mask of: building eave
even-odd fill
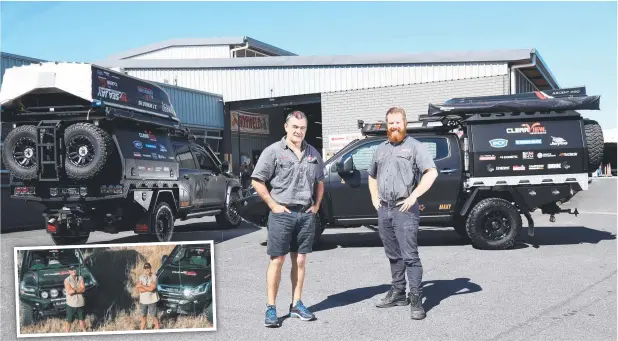
[[[201,69],[224,68],[263,67],[338,66],[355,65],[385,65],[408,64],[445,64],[458,63],[525,62],[530,60],[532,49],[515,49],[511,50],[475,51],[443,52],[433,52],[410,54],[347,55],[321,56],[280,56],[253,58],[188,59],[165,59],[139,60],[135,59],[113,60],[108,59],[95,62],[93,63],[105,67],[116,67],[128,69]]]

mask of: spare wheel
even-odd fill
[[[23,180],[32,180],[38,178],[38,168],[36,152],[36,135],[37,137],[36,127],[31,125],[26,125],[15,128],[8,133],[4,141],[2,155],[4,163],[8,171],[16,178]]]
[[[598,122],[593,120],[584,119],[584,125],[586,138],[586,142],[588,150],[588,172],[591,173],[597,170],[603,161],[604,143],[604,138],[602,129]]]
[[[65,131],[64,135],[66,155],[65,160],[65,167],[67,176],[72,179],[77,180],[84,180],[92,178],[99,174],[103,169],[113,149],[112,138],[107,132],[93,124],[87,123],[78,123],[68,127]]]

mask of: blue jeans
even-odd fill
[[[421,293],[421,284],[423,271],[421,261],[419,257],[417,238],[419,226],[419,207],[418,202],[404,212],[399,212],[400,206],[392,207],[388,207],[384,201],[378,211],[378,231],[383,244],[387,258],[389,259],[392,277],[392,284],[394,288],[405,293],[406,285],[405,273],[408,277],[409,292],[419,294]]]

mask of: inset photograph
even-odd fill
[[[17,337],[74,335],[87,335],[168,332],[216,331],[216,312],[214,254],[213,241],[193,241],[141,244],[112,244],[57,247],[15,247],[15,266]]]

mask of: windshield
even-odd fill
[[[29,268],[33,270],[48,269],[60,268],[67,267],[71,265],[80,265],[80,261],[76,250],[36,250],[31,252],[31,256]]]
[[[174,257],[171,262],[172,265],[176,267],[187,268],[206,268],[210,266],[210,253],[206,248],[200,247],[196,247],[194,248],[184,248],[179,250]]]

